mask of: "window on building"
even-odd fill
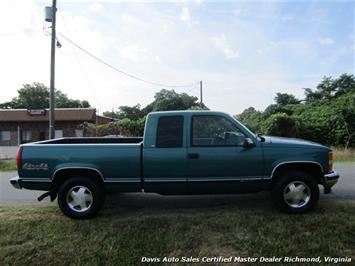
[[[22,142],[28,142],[32,140],[32,132],[29,130],[23,130],[22,133]]]
[[[10,131],[0,131],[0,140],[5,141],[9,141],[10,139]]]
[[[83,137],[83,130],[81,129],[76,129],[75,132],[75,137]]]
[[[183,139],[183,116],[162,116],[164,117],[160,117],[158,123],[157,132],[156,147],[165,148],[182,147]]]
[[[55,138],[62,138],[63,136],[63,130],[55,130]]]

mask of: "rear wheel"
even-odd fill
[[[272,197],[273,201],[278,208],[283,211],[290,213],[302,213],[306,212],[310,210],[315,206],[319,199],[319,190],[318,185],[315,178],[305,172],[301,171],[292,171],[286,172],[281,175],[275,183],[272,190]]]
[[[105,197],[105,192],[101,184],[99,184],[88,178],[80,177],[73,177],[68,180],[62,185],[60,187],[58,193],[58,204],[62,212],[66,215],[72,218],[83,219],[89,218],[95,215],[102,207],[104,203]]]

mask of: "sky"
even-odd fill
[[[158,1],[72,1],[58,0],[57,23],[57,37],[62,46],[56,49],[56,87],[72,98],[86,100],[100,112],[115,110],[122,105],[134,105],[138,103],[143,107],[153,101],[155,93],[164,88],[171,89],[172,87],[161,87],[130,78],[100,63],[72,45],[62,35],[99,58],[119,69],[142,79],[166,85],[189,85],[185,87],[173,87],[178,92],[184,92],[199,97],[199,81],[203,80],[203,101],[210,109],[236,114],[251,106],[263,111],[272,102],[277,92],[292,93],[301,99],[305,96],[303,88],[315,88],[324,76],[337,77],[343,73],[355,74],[355,32],[355,1]],[[44,21],[44,6],[51,6],[51,1],[11,0],[0,0],[0,102],[8,101],[17,95],[17,90],[25,83],[41,82],[49,87],[50,65],[50,25]]]

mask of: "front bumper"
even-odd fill
[[[339,174],[335,171],[332,172],[324,175],[324,185],[328,187],[332,187],[333,186],[337,183],[339,178]]]
[[[337,183],[340,176],[339,175],[336,171],[331,171],[333,172],[324,175],[323,178],[322,182],[324,187],[324,191],[326,194],[331,192],[331,187],[332,187]]]
[[[19,177],[14,177],[10,179],[10,182],[13,187],[17,189],[22,189],[21,180]]]

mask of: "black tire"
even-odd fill
[[[304,213],[310,210],[315,206],[319,199],[319,190],[316,178],[312,176],[305,172],[296,170],[292,170],[284,173],[279,176],[273,186],[271,194],[274,203],[278,209],[287,213]]]
[[[102,185],[94,181],[88,177],[72,177],[65,182],[61,185],[58,191],[58,204],[62,212],[66,215],[72,218],[79,219],[85,219],[90,218],[97,214],[103,206],[105,199],[105,191]]]

